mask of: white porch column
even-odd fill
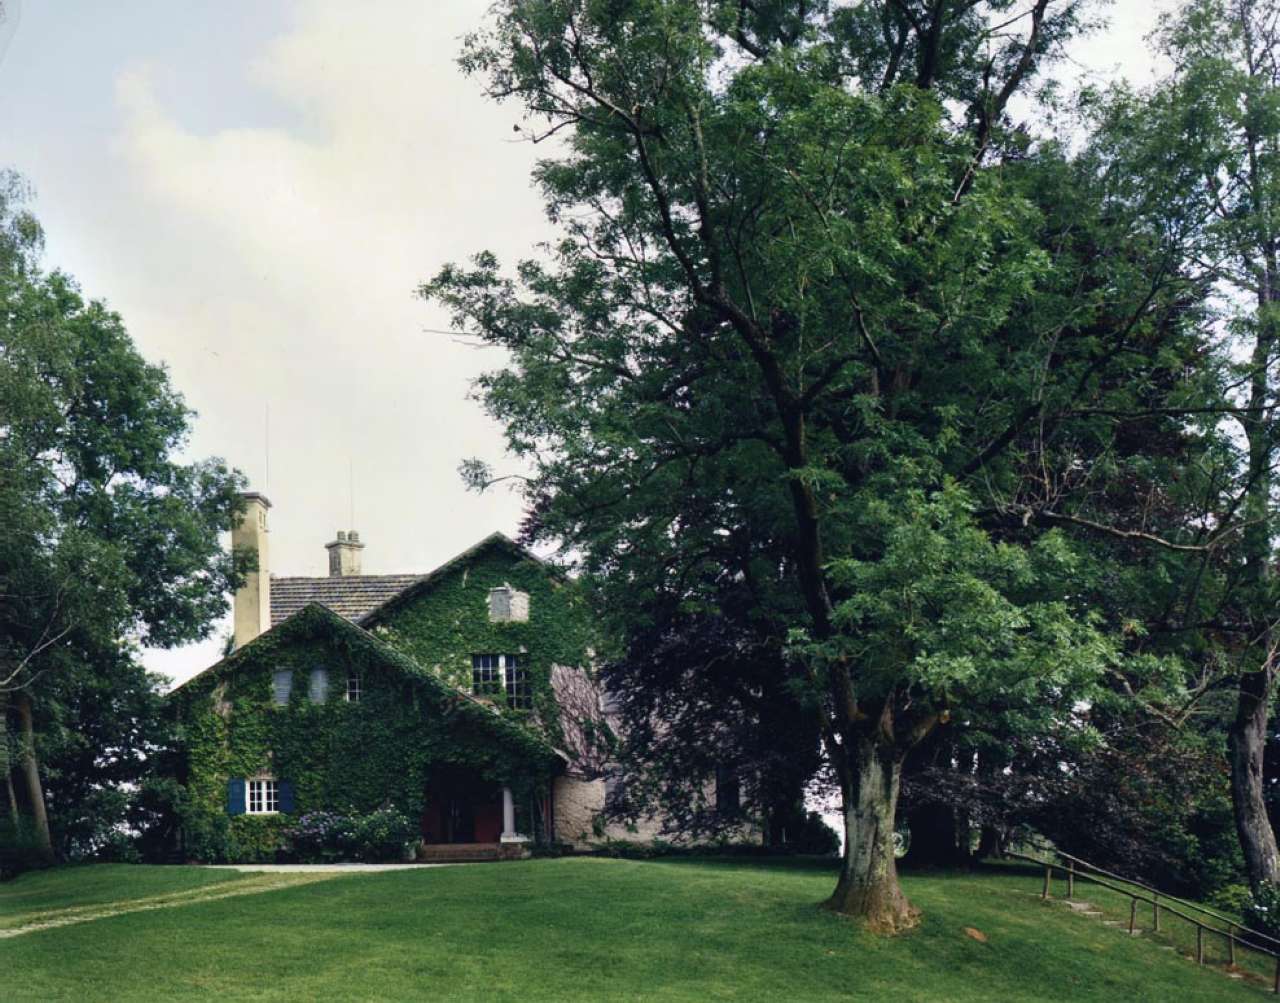
[[[513,840],[518,837],[515,829],[514,804],[512,793],[510,788],[504,785],[502,789],[503,809],[503,831],[500,836],[502,840]]]

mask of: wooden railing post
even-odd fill
[[[1274,980],[1273,991],[1276,994],[1280,994],[1280,956],[1277,956],[1276,961],[1276,971]]]
[[[1236,963],[1236,957],[1234,925],[1229,925],[1227,934],[1228,946],[1229,964],[1233,967]]]
[[[1196,951],[1198,964],[1203,964],[1204,957],[1203,942],[1203,935],[1204,927],[1197,922],[1197,946]]]
[[[1072,899],[1074,894],[1075,865],[1073,860],[1069,860],[1067,872],[1067,899]]]
[[[1050,891],[1052,867],[1046,863],[1045,870],[1044,885],[1042,893],[1042,899],[1048,899],[1050,896]]]
[[[1152,898],[1153,910],[1153,923],[1154,931],[1158,933],[1160,930],[1160,917],[1158,899],[1158,894],[1153,892]]]
[[[1136,897],[1132,897],[1131,900],[1131,907],[1129,923],[1129,933],[1132,934],[1135,932],[1136,922],[1136,912],[1138,901]]]

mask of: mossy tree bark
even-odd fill
[[[844,785],[845,844],[838,886],[825,904],[832,910],[858,918],[868,930],[882,934],[895,934],[915,926],[919,920],[919,911],[909,902],[901,888],[897,875],[894,834],[898,796],[904,753],[894,746],[863,738],[858,744],[856,761],[848,772],[851,783]]]

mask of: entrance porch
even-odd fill
[[[422,840],[417,856],[420,861],[450,862],[511,859],[525,856],[528,837],[517,831],[514,799],[510,788],[485,781],[476,771],[459,767],[435,769],[429,777],[421,823]]]

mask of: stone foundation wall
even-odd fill
[[[589,849],[595,844],[608,840],[647,843],[660,838],[675,842],[681,841],[662,835],[660,818],[643,818],[630,825],[612,821],[597,833],[597,818],[604,809],[605,799],[605,783],[603,779],[587,780],[570,776],[558,776],[553,783],[555,835],[559,842],[571,844],[577,849]],[[760,839],[760,832],[753,827],[745,827],[737,837],[746,842]]]

